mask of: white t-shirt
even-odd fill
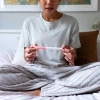
[[[31,45],[36,44],[39,46],[52,47],[59,47],[61,48],[63,44],[69,45],[70,46],[74,48],[78,48],[80,47],[79,32],[79,28],[77,20],[74,17],[64,14],[63,15],[59,20],[53,22],[49,22],[45,20],[42,18],[42,14],[41,13],[34,16],[27,18],[24,23],[23,26],[21,34],[20,42],[19,43],[19,47],[26,47]],[[34,62],[32,63],[36,64],[40,64],[53,67],[61,66],[65,66],[69,64],[67,62],[64,58],[64,57],[63,53],[59,50],[38,50],[36,54],[36,58]]]

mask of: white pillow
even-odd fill
[[[12,64],[21,65],[23,66],[27,63],[24,58],[24,48],[22,47],[18,47],[17,51],[16,52],[15,56],[12,62]]]
[[[11,64],[12,61],[14,57],[16,51],[14,50],[10,50],[6,49],[4,50],[0,50],[0,65],[7,64]]]

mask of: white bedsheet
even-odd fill
[[[87,94],[81,95],[76,95],[68,96],[54,97],[40,97],[32,96],[24,93],[18,92],[20,93],[16,92],[18,93],[14,92],[13,93],[11,92],[6,92],[0,91],[0,100],[100,100],[100,93]]]
[[[6,49],[4,50],[0,50],[0,65],[6,64],[10,64],[11,63],[13,59],[15,54],[15,50],[10,50]]]

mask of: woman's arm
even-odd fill
[[[63,45],[62,47],[62,51],[65,56],[65,58],[69,63],[69,65],[74,66],[76,64],[74,63],[77,58],[77,56],[76,49],[73,48],[66,45]]]
[[[24,58],[27,62],[32,63],[33,63],[36,56],[36,50],[37,52],[36,45],[32,45],[34,46],[24,47]]]

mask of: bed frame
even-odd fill
[[[18,45],[19,38],[20,36],[21,30],[0,30],[0,49],[9,49],[16,50]]]

